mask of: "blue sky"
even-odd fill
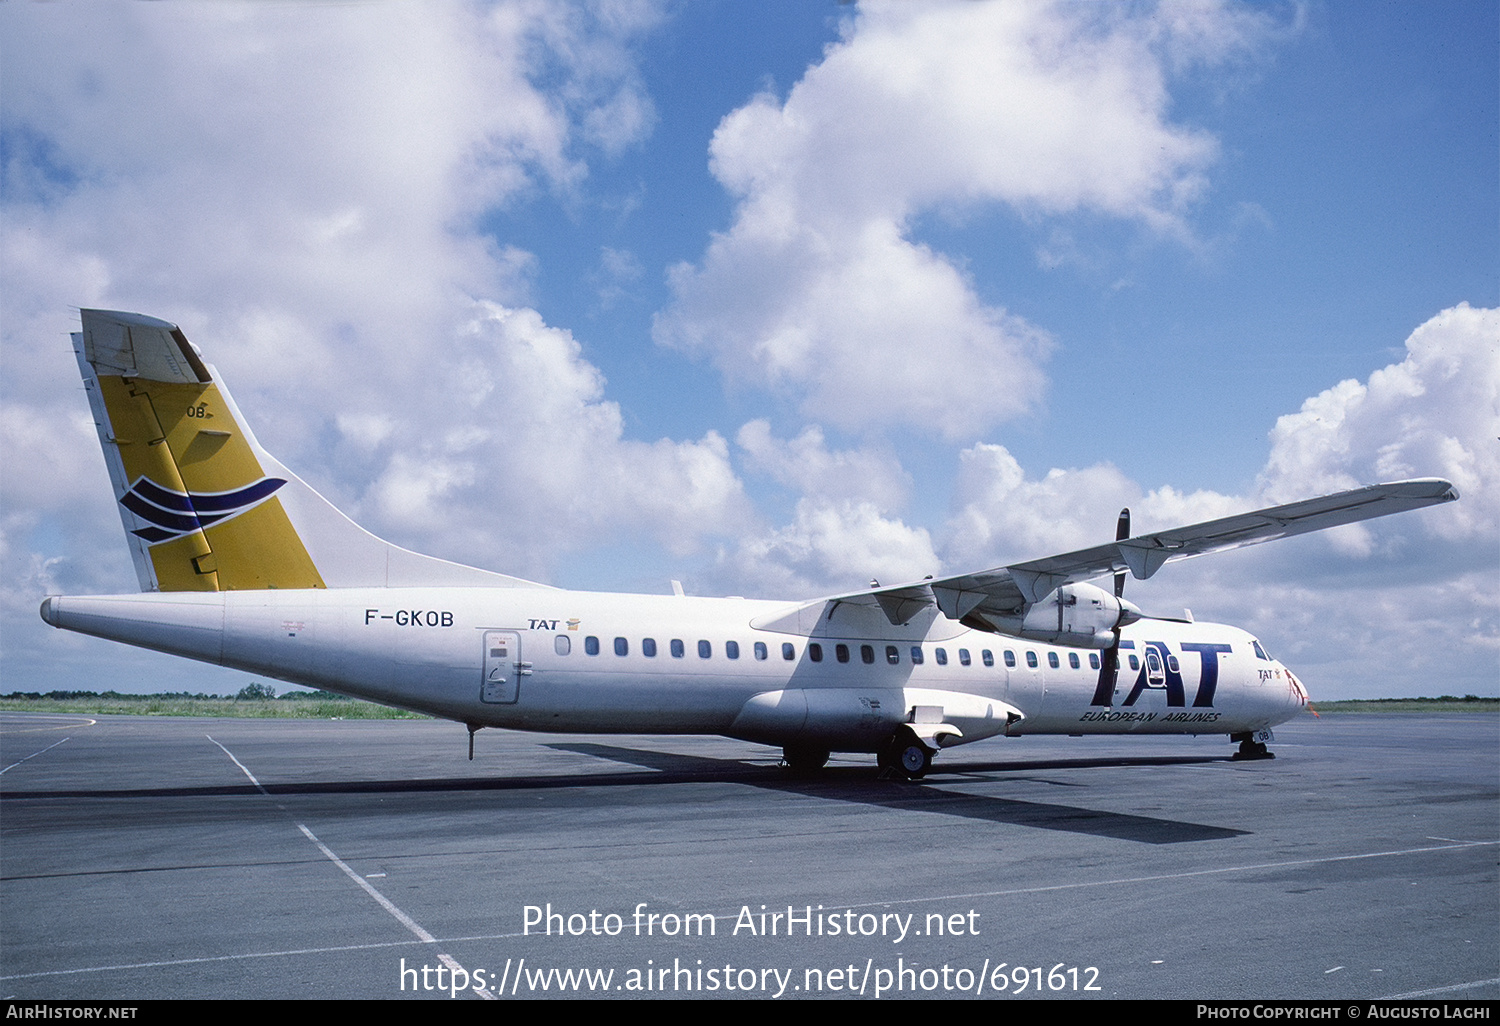
[[[220,369],[266,446],[367,527],[413,548],[570,587],[663,592],[676,577],[697,593],[802,598],[883,580],[973,569],[1097,542],[1127,502],[1141,527],[1173,525],[1387,478],[1444,475],[1460,484],[1458,506],[1177,566],[1128,592],[1146,608],[1237,623],[1258,633],[1324,697],[1500,690],[1500,454],[1498,9],[1495,4],[672,4],[598,3],[0,6],[4,463],[0,609],[7,689],[78,688],[236,690],[243,678],[51,632],[34,612],[45,593],[127,591],[135,586],[66,339],[80,305],[135,310],[176,321]]]

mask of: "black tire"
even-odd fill
[[[896,752],[898,769],[909,779],[922,779],[930,769],[932,752],[926,745],[915,739],[911,739],[899,745]]]
[[[788,767],[795,773],[802,774],[816,773],[825,767],[830,756],[830,751],[811,747],[790,745],[783,748],[783,758]]]
[[[1247,739],[1241,741],[1238,751],[1232,756],[1234,760],[1241,761],[1271,759],[1275,758],[1274,754],[1269,752],[1266,744]]]
[[[882,745],[877,753],[877,764],[886,772],[883,776],[893,776],[913,780],[922,778],[930,770],[933,749],[924,744],[909,727],[903,726]]]

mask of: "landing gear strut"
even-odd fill
[[[1233,756],[1235,760],[1275,759],[1275,755],[1268,750],[1267,744],[1274,740],[1272,732],[1267,728],[1250,733],[1237,733],[1230,736],[1230,741],[1239,743],[1239,748]]]
[[[902,727],[886,744],[877,755],[878,764],[891,775],[914,780],[922,778],[930,770],[933,751],[908,728]]]

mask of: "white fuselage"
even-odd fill
[[[551,731],[720,734],[778,745],[810,744],[833,750],[872,751],[922,708],[963,730],[945,746],[995,735],[1134,733],[1218,734],[1256,731],[1290,719],[1307,704],[1302,686],[1243,630],[1220,624],[1146,620],[1123,629],[1119,671],[1112,693],[1100,693],[1097,650],[1058,647],[972,630],[931,612],[900,628],[853,608],[808,632],[765,629],[793,606],[767,601],[578,592],[536,588],[444,588],[247,591],[52,598],[43,605],[44,620],[64,628],[482,726]]]

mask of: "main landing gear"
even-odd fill
[[[1275,755],[1269,751],[1267,746],[1274,738],[1270,729],[1261,729],[1253,733],[1245,732],[1230,735],[1230,741],[1239,743],[1239,748],[1233,756],[1234,760],[1274,759]]]
[[[933,751],[907,727],[902,727],[877,754],[878,763],[884,771],[883,776],[893,776],[914,780],[922,778],[930,770]]]
[[[882,779],[920,779],[930,770],[934,749],[925,744],[909,727],[902,726],[878,751],[877,759]],[[830,750],[808,745],[788,745],[783,748],[783,763],[794,775],[811,776],[824,768],[830,756]]]
[[[822,769],[827,763],[830,756],[830,750],[798,745],[788,745],[783,748],[783,762],[796,775],[811,775]]]

